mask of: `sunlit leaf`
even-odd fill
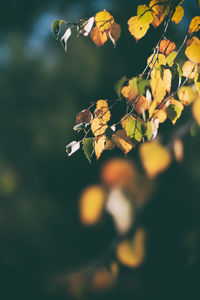
[[[121,26],[118,24],[114,22],[111,27],[109,31],[109,36],[114,46],[116,46],[116,44],[119,38],[120,38],[121,32]]]
[[[80,218],[82,222],[86,225],[92,225],[96,224],[99,220],[102,214],[103,209],[106,195],[104,190],[101,186],[97,185],[93,185],[85,189],[81,195],[80,200]]]
[[[99,30],[98,26],[94,27],[90,33],[90,37],[97,47],[99,47],[103,46],[106,41],[107,41],[108,37],[108,33],[104,31]]]
[[[154,18],[152,22],[152,24],[155,28],[159,26],[163,21],[167,12],[167,10],[166,9],[168,4],[167,1],[163,0],[151,0],[149,4],[149,7],[151,7],[154,14]]]
[[[121,90],[121,94],[122,94],[124,98],[128,99],[130,102],[136,97],[138,92],[137,88],[133,91],[131,87],[130,86],[129,84],[128,86],[124,86]]]
[[[197,74],[197,67],[193,62],[189,61],[185,61],[185,62],[182,67],[182,72],[183,70],[182,76],[186,77],[190,79],[194,79]]]
[[[158,56],[153,54],[147,59],[147,62],[150,68],[154,68],[152,67],[155,66],[155,68],[161,65],[166,65],[166,59],[164,55],[162,54],[158,54]]]
[[[106,129],[107,129],[108,125],[103,122],[102,119],[98,118],[94,118],[91,123],[91,129],[94,135],[94,136],[98,136],[104,134]]]
[[[137,77],[133,77],[133,78],[129,80],[129,87],[131,88],[132,92],[136,93],[137,85]]]
[[[189,59],[195,63],[199,64],[200,62],[200,40],[196,37],[195,36],[191,38],[187,43],[187,47],[185,51],[185,54],[188,58]]]
[[[106,139],[105,136],[102,136],[95,138],[95,147],[94,147],[97,160],[99,159],[102,153],[105,148]]]
[[[151,84],[151,88],[154,100],[158,103],[160,103],[164,98],[166,94],[166,87],[165,83],[162,78],[159,70],[153,69],[151,73],[151,78],[150,82]]]
[[[165,39],[160,42],[159,51],[162,53],[166,56],[168,56],[170,53],[174,51],[176,47],[175,43],[170,41],[171,40]]]
[[[173,15],[171,20],[177,24],[182,20],[184,14],[184,10],[182,6],[178,5],[177,7],[176,5],[175,11]]]
[[[156,141],[149,141],[151,142],[142,143],[140,146],[139,151],[142,164],[148,176],[151,178],[155,177],[157,175],[162,172],[168,167],[171,162],[171,156],[168,150],[159,143]]]
[[[91,157],[94,151],[94,139],[92,138],[85,138],[83,142],[83,150],[86,157],[91,164]]]
[[[94,111],[95,117],[96,117],[102,120],[102,122],[106,124],[110,119],[111,117],[111,115],[108,104],[106,100],[98,100],[96,106],[96,110]]]
[[[144,132],[143,124],[139,121],[136,119],[130,119],[132,120],[128,121],[125,127],[126,132],[127,136],[134,139],[138,142],[142,140]]]
[[[197,74],[195,78],[194,79],[195,84],[198,91],[199,93],[200,91],[200,74]]]
[[[109,288],[114,284],[115,278],[111,272],[109,271],[104,267],[103,267],[95,273],[93,277],[92,284],[93,289],[98,290],[103,290],[103,291],[108,289]]]
[[[146,124],[146,129],[145,136],[147,137],[148,141],[151,140],[152,136],[153,136],[152,123],[153,122],[148,121]]]
[[[179,99],[183,105],[187,106],[191,104],[196,98],[197,97],[197,93],[191,88],[193,87],[187,86],[183,86],[179,89],[178,94]]]
[[[177,55],[177,53],[178,52],[174,51],[172,52],[167,56],[166,60],[167,64],[171,67],[174,63],[174,61]]]
[[[130,139],[127,135],[125,129],[124,129],[117,131],[113,136],[113,140],[117,147],[118,147],[126,154],[131,151],[134,145],[133,144]]]
[[[158,119],[159,123],[161,123],[165,122],[165,121],[167,118],[167,114],[164,110],[160,109],[159,110],[155,110],[154,114],[153,115],[153,119]]]
[[[196,32],[199,30],[200,30],[200,16],[196,16],[191,20],[188,32],[191,34],[191,33]]]
[[[137,101],[136,106],[135,104],[134,110],[140,115],[144,113],[145,111],[149,109],[149,102],[142,94]]]
[[[148,80],[143,79],[139,80],[141,78],[138,78],[137,85],[138,91],[138,95],[144,95],[146,91],[150,86],[150,81]]]
[[[200,96],[194,103],[192,107],[192,112],[195,119],[198,125],[200,126]]]
[[[107,31],[110,30],[111,27],[114,22],[114,18],[113,17],[110,13],[105,10],[104,10],[100,12],[98,12],[95,16],[95,21],[98,28],[101,32]]]

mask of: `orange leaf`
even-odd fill
[[[141,95],[138,100],[136,105],[135,106],[134,110],[139,114],[141,114],[148,109],[149,109],[149,101],[142,95]]]
[[[175,43],[170,41],[171,40],[165,39],[160,42],[159,51],[162,53],[166,56],[168,56],[170,53],[174,51],[176,47]]]
[[[131,151],[134,145],[133,144],[129,138],[127,137],[125,129],[124,129],[117,131],[113,136],[113,140],[117,147],[118,147],[126,154],[130,151]]]
[[[160,123],[166,122],[165,121],[167,118],[167,114],[164,110],[160,109],[161,110],[156,110],[153,115],[153,118],[154,120],[157,119],[159,120],[159,124]]]
[[[154,14],[154,18],[152,22],[152,25],[156,28],[162,23],[164,19],[166,14],[166,10],[167,4],[165,0],[151,0],[149,4],[149,7],[153,9],[152,10]]]
[[[103,46],[106,41],[107,41],[108,37],[108,33],[106,32],[104,32],[100,31],[98,27],[96,27],[98,26],[94,27],[92,31],[90,33],[90,37],[97,47],[99,47]]]
[[[136,97],[138,92],[136,88],[134,91],[133,91],[129,85],[128,86],[124,86],[121,91],[121,95],[122,94],[124,98],[129,99],[127,100],[131,101]]]

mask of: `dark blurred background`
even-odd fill
[[[103,154],[100,161],[89,164],[81,151],[68,158],[65,153],[65,145],[78,137],[73,131],[76,113],[85,108],[98,99],[115,99],[114,83],[124,75],[130,77],[142,71],[155,43],[159,38],[162,28],[155,29],[151,28],[146,36],[137,44],[127,30],[127,20],[136,13],[136,5],[145,1],[121,1],[117,0],[91,1],[46,0],[40,1],[11,0],[2,2],[0,13],[0,138],[0,276],[0,298],[4,300],[16,298],[22,299],[72,299],[64,285],[56,283],[56,279],[61,277],[102,254],[113,239],[115,232],[111,219],[107,217],[95,228],[86,228],[79,223],[78,202],[81,191],[88,185],[99,182],[99,171],[103,163],[113,155],[122,155],[119,151]],[[175,163],[157,179],[157,191],[144,209],[140,222],[147,228],[149,242],[146,262],[141,268],[134,270],[122,268],[116,287],[107,292],[88,294],[85,299],[169,299],[196,298],[199,280],[199,253],[200,247],[199,236],[200,198],[199,194],[200,172],[200,143],[186,134],[184,138],[185,156],[181,164]],[[101,48],[97,48],[89,39],[77,38],[73,35],[69,40],[68,53],[66,54],[59,42],[52,36],[51,25],[56,18],[74,22],[82,18],[88,18],[104,8],[110,11],[122,28],[122,35],[115,50],[110,41]],[[180,45],[187,30],[191,18],[197,14],[198,7],[195,1],[184,0],[185,15],[179,26],[171,25],[168,36]],[[129,155],[130,159],[137,160],[137,150]]]

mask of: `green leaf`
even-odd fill
[[[171,67],[174,63],[174,61],[177,55],[177,53],[178,52],[174,51],[172,52],[167,56],[166,60],[167,64]]]
[[[147,128],[146,126],[146,130],[145,134],[148,140],[148,141],[152,139],[151,138],[153,135],[152,125],[151,122],[147,122],[146,124]]]
[[[134,139],[139,142],[142,140],[143,136],[143,127],[142,123],[137,120],[133,119],[129,120],[131,121],[128,121],[125,127],[126,132],[127,136]]]
[[[133,78],[129,80],[129,85],[133,92],[135,89],[136,87],[137,89],[137,77],[133,77]]]
[[[92,138],[85,138],[83,142],[83,150],[86,157],[91,164],[91,157],[94,151],[94,139]]]
[[[173,104],[171,104],[166,108],[166,112],[168,117],[171,121],[175,121],[177,117],[178,118],[180,116],[180,112],[181,113],[179,108]]]
[[[64,20],[55,20],[52,24],[52,30],[54,35],[57,40],[58,38],[58,36],[60,32],[61,27],[64,22]]]
[[[143,95],[147,92],[146,91],[150,86],[150,81],[148,80],[139,80],[139,77],[138,79],[137,85],[138,89],[138,95]]]
[[[114,88],[115,91],[119,98],[121,98],[121,90],[124,84],[127,80],[126,76],[123,76],[120,80],[115,83]]]
[[[200,139],[200,126],[198,124],[194,123],[191,127],[190,129],[190,133],[192,137],[199,139]]]

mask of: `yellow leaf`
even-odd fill
[[[113,17],[110,13],[105,10],[104,10],[100,12],[98,12],[95,16],[95,21],[97,26],[99,30],[103,32],[105,31],[109,31],[111,27],[114,22],[114,18]]]
[[[184,13],[184,11],[183,7],[179,5],[179,7],[178,5],[175,9],[175,11],[172,17],[172,21],[176,23],[177,24],[180,22],[183,17]]]
[[[186,61],[183,65],[182,68],[182,72],[183,70],[182,76],[186,77],[190,79],[194,79],[196,77],[197,73],[197,67],[194,63],[190,61]]]
[[[133,241],[125,240],[120,243],[117,247],[116,252],[117,257],[120,262],[125,265],[132,268],[137,267],[143,262],[145,254],[145,245],[144,247],[145,239],[145,234],[144,230],[140,229],[136,231]]]
[[[160,123],[166,122],[165,121],[167,118],[167,114],[164,110],[160,109],[161,110],[156,110],[153,115],[153,118],[154,120],[157,119],[159,120],[159,124]]]
[[[147,59],[147,62],[150,68],[152,68],[154,66],[155,68],[161,65],[166,65],[166,59],[164,55],[162,54],[158,54],[158,56],[153,54]]]
[[[152,12],[148,6],[144,5],[138,5],[137,10],[137,16],[141,22],[142,19],[142,22],[150,24],[153,20],[153,16]]]
[[[105,130],[107,129],[108,125],[107,125],[99,118],[94,118],[91,123],[91,129],[94,135],[94,136],[98,136],[104,134]]]
[[[106,32],[104,32],[100,31],[98,27],[96,27],[98,26],[94,27],[92,31],[90,33],[90,37],[97,47],[99,47],[103,46],[106,41],[107,41],[108,37],[108,33]]]
[[[163,21],[165,17],[167,10],[166,12],[167,2],[164,0],[151,0],[149,4],[149,7],[153,9],[152,10],[154,14],[154,18],[152,22],[152,24],[155,28],[159,26]]]
[[[192,107],[192,111],[194,118],[199,126],[200,126],[200,96],[194,103]]]
[[[200,30],[200,16],[195,16],[191,21],[189,28],[189,31],[188,31],[190,34],[194,32],[198,32],[196,31]]]
[[[151,78],[150,83],[153,96],[154,100],[158,103],[162,102],[166,94],[166,88],[165,83],[161,77],[160,71],[155,69],[153,69],[151,73]]]
[[[151,118],[157,106],[157,104],[156,100],[153,100],[153,101],[150,107],[149,112],[149,118]]]
[[[179,89],[178,94],[179,99],[184,106],[188,106],[189,105],[196,99],[197,95],[197,94],[191,87],[187,86],[183,86]]]
[[[172,74],[170,70],[168,69],[164,69],[163,76],[163,80],[165,87],[166,91],[170,94],[171,88]]]
[[[200,62],[200,40],[196,37],[195,36],[193,37],[188,41],[186,51],[185,49],[185,54],[188,58],[189,59],[195,63],[199,64]]]
[[[139,151],[142,164],[148,176],[151,178],[155,177],[157,175],[162,172],[168,167],[171,162],[171,156],[168,150],[159,143],[156,141],[152,141],[150,142],[142,143],[140,146]]]
[[[129,84],[128,86],[124,86],[121,91],[121,93],[123,96],[124,97],[130,101],[130,102],[137,96],[138,92],[137,88],[136,87],[134,91],[133,91],[130,86]]]
[[[106,124],[109,121],[111,117],[111,115],[108,104],[106,100],[98,100],[96,106],[96,110],[94,111],[95,117],[97,117],[102,120],[102,122]]]
[[[149,28],[149,23],[142,22],[137,16],[133,17],[128,20],[128,27],[130,32],[134,37],[136,40],[137,41],[143,37],[145,35]]]
[[[91,225],[96,224],[99,220],[101,216],[103,210],[105,199],[105,192],[103,188],[101,186],[97,185],[93,185],[85,189],[82,194],[80,198],[80,217],[82,222],[87,225]]]
[[[180,162],[181,161],[182,161],[184,154],[184,148],[183,144],[181,140],[177,138],[177,139],[174,140],[173,144],[173,148],[175,159]]]
[[[95,145],[94,147],[97,160],[99,159],[102,153],[105,148],[105,145],[106,141],[105,136],[100,136],[100,137],[95,139]]]
[[[115,47],[117,41],[120,37],[121,33],[121,26],[119,24],[115,23],[113,23],[111,27],[109,32],[109,36],[111,40]]]
[[[133,146],[133,144],[129,138],[127,137],[125,129],[124,129],[117,131],[113,136],[113,140],[117,147],[118,147],[126,154],[130,151],[132,150]]]

